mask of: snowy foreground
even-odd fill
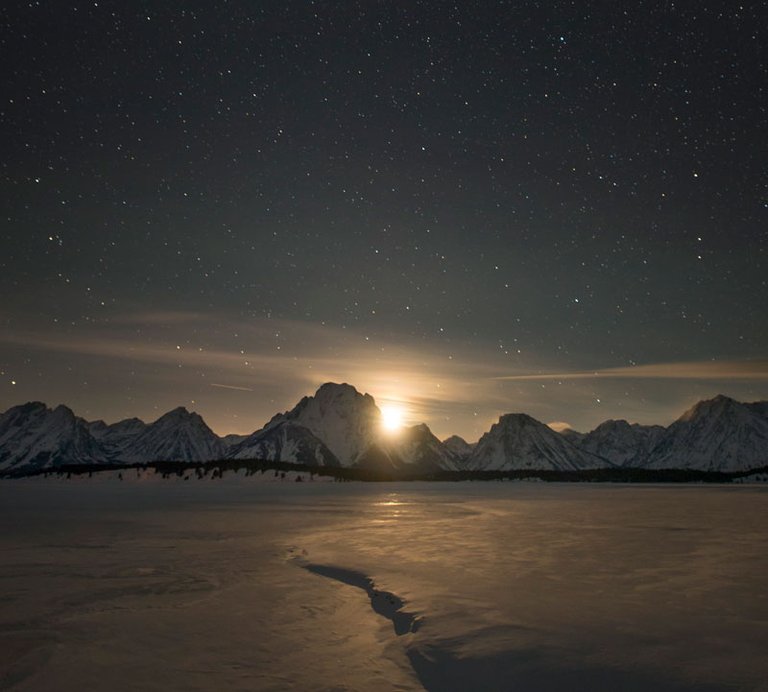
[[[753,486],[601,486],[510,483],[414,484],[177,482],[68,482],[40,478],[0,482],[0,584],[0,689],[27,690],[702,690],[768,690],[768,521],[768,488]]]

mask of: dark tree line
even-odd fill
[[[294,471],[312,478],[316,476],[331,477],[338,481],[357,481],[380,482],[409,480],[449,482],[468,481],[513,481],[527,479],[536,479],[546,482],[677,483],[729,483],[754,474],[768,474],[768,466],[737,472],[704,471],[688,469],[605,468],[582,470],[540,470],[524,469],[489,471],[427,471],[404,468],[380,469],[321,466],[276,461],[231,459],[205,462],[163,461],[135,464],[115,464],[94,466],[90,464],[60,466],[53,469],[38,469],[6,474],[7,477],[64,475],[69,478],[74,475],[91,475],[100,471],[118,470],[120,481],[130,470],[138,474],[151,470],[166,478],[194,475],[198,479],[220,479],[227,473],[244,471],[246,476],[269,472],[285,477],[285,472]]]

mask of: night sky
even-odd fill
[[[369,2],[4,2],[0,10],[2,156],[0,163],[0,410],[31,399],[67,404],[87,419],[154,418],[178,404],[198,411],[217,432],[251,432],[327,380],[347,381],[384,403],[401,402],[410,422],[424,421],[441,437],[457,432],[474,441],[501,413],[521,411],[587,431],[608,417],[666,424],[696,400],[722,392],[744,400],[768,398],[768,74],[766,67],[766,2]]]

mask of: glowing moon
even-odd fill
[[[394,406],[381,406],[381,420],[383,429],[388,432],[396,432],[403,426],[403,410]]]

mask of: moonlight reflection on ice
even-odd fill
[[[293,484],[279,487],[233,483],[129,484],[72,483],[40,480],[0,483],[2,609],[0,613],[0,687],[17,690],[80,689],[163,689],[540,690],[758,690],[768,676],[763,644],[768,638],[768,611],[763,574],[768,573],[768,531],[763,520],[767,494],[763,488],[566,486],[515,484]]]

